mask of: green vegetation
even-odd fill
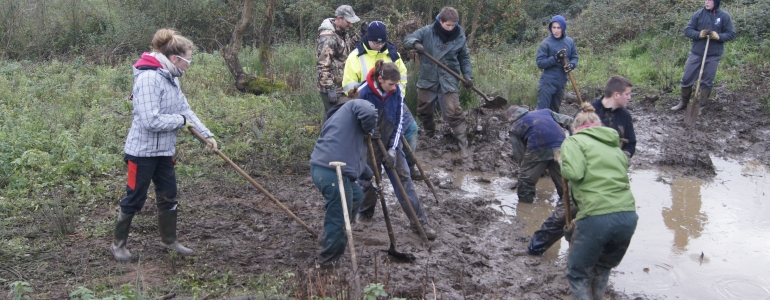
[[[124,192],[125,168],[123,146],[132,118],[131,90],[133,79],[130,67],[158,27],[175,26],[201,47],[182,80],[182,87],[194,111],[216,135],[222,151],[245,169],[270,174],[305,174],[307,163],[320,129],[323,108],[315,88],[315,46],[312,41],[320,18],[334,14],[332,2],[311,0],[279,1],[272,70],[275,79],[287,83],[286,90],[257,96],[238,93],[219,51],[237,18],[237,1],[68,1],[14,0],[0,2],[0,97],[0,229],[0,261],[12,261],[26,254],[59,251],[58,240],[79,231],[86,238],[108,239],[113,221],[84,221],[97,206],[114,207]],[[634,81],[636,94],[657,94],[678,84],[691,43],[680,33],[692,13],[703,1],[650,1],[639,7],[628,1],[485,1],[472,58],[476,87],[489,94],[502,96],[514,104],[535,105],[539,72],[534,59],[539,40],[547,35],[543,24],[552,14],[565,12],[570,20],[568,34],[578,42],[580,62],[573,74],[582,92],[595,98],[608,77],[621,74]],[[770,32],[770,1],[735,0],[723,3],[735,20],[739,37],[727,45],[715,80],[732,92],[769,83],[761,72],[770,65]],[[169,282],[186,295],[200,296],[201,288],[222,295],[251,294],[275,295],[290,294],[283,289],[295,277],[288,272],[275,274],[261,274],[250,279],[248,287],[232,287],[232,273],[177,274]],[[243,181],[233,172],[213,174],[209,171],[225,164],[209,153],[191,135],[181,132],[177,149],[177,173],[182,189],[216,177],[223,178],[225,184]],[[415,15],[421,21],[431,20],[440,6],[437,1],[395,1],[391,1],[403,10],[385,10],[358,3],[355,10],[367,21],[379,15],[391,25]],[[116,286],[85,282],[69,294],[74,299],[146,299],[158,292],[130,285]],[[260,74],[262,69],[253,32],[248,33],[239,58],[247,73]],[[19,280],[8,285],[10,299],[24,299],[40,288]],[[416,113],[416,65],[411,61],[406,101]],[[479,106],[478,95],[464,88],[461,93],[463,108]],[[455,1],[463,14],[478,1]],[[376,296],[386,292],[381,286],[369,285],[367,295]],[[770,106],[770,96],[764,88],[756,99]],[[463,25],[470,27],[472,15],[461,15]],[[35,238],[42,234],[50,235],[50,239]]]

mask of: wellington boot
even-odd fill
[[[416,180],[423,180],[424,178],[423,176],[415,164],[411,164],[413,165],[409,165],[410,175],[410,176],[413,181]]]
[[[436,125],[432,118],[428,120],[424,119],[422,121],[425,134],[428,138],[433,138],[435,135]]]
[[[681,98],[679,104],[678,104],[670,109],[673,111],[678,111],[686,108],[690,99],[692,92],[692,87],[682,87],[681,90]]]
[[[127,240],[129,233],[131,223],[134,216],[133,214],[125,214],[120,211],[118,218],[116,222],[114,236],[114,240],[110,248],[116,260],[121,261],[129,261],[133,258],[130,252],[126,247]]]
[[[193,254],[193,250],[185,247],[178,243],[177,238],[177,233],[176,233],[178,210],[159,210],[158,215],[158,221],[161,238],[162,246],[175,250],[182,255],[189,255]]]
[[[431,226],[426,223],[422,223],[421,221],[422,228],[425,233],[428,240],[434,240],[437,238],[437,234],[435,230],[430,227]],[[411,229],[414,233],[419,235],[419,231],[416,225],[412,223],[410,225],[410,231]]]
[[[466,131],[466,124],[467,123],[463,122],[452,128],[455,137],[458,141],[458,145],[460,149],[461,155],[464,158],[469,156],[470,154],[467,138]]]
[[[705,112],[710,106],[710,102],[709,97],[710,97],[711,89],[703,87],[699,92],[697,104],[699,109],[699,115],[703,115]]]

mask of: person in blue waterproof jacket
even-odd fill
[[[550,20],[549,25],[550,36],[546,38],[541,42],[536,55],[536,61],[538,68],[543,69],[538,88],[538,96],[537,109],[543,109],[547,108],[558,113],[561,102],[564,95],[564,90],[568,77],[568,73],[575,69],[578,64],[578,57],[576,48],[573,40],[566,35],[567,24],[565,18],[560,15],[556,15]],[[567,66],[563,65],[566,58]]]
[[[391,183],[395,183],[396,175],[400,180],[409,199],[404,199],[397,185],[393,184],[395,194],[404,211],[408,211],[405,200],[410,202],[423,228],[428,239],[434,240],[438,235],[429,225],[428,220],[422,208],[407,166],[407,162],[402,148],[401,137],[409,124],[405,122],[403,106],[405,106],[402,92],[398,83],[401,75],[398,67],[392,62],[386,63],[382,60],[377,60],[374,67],[369,71],[365,81],[349,96],[364,99],[373,104],[378,112],[378,122],[373,134],[373,146],[378,167],[383,164]],[[359,213],[371,215],[374,210],[377,194],[369,192],[365,194],[364,203]],[[376,139],[381,140],[386,149],[385,153],[381,152]],[[410,229],[417,234],[417,224],[411,224]],[[369,161],[369,166],[373,170],[373,162]]]

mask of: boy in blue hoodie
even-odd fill
[[[537,67],[543,70],[538,87],[538,99],[537,110],[547,108],[557,113],[559,112],[559,108],[564,94],[564,89],[568,78],[567,74],[577,67],[578,63],[578,57],[574,41],[566,35],[567,24],[565,18],[560,15],[556,15],[550,20],[549,25],[550,36],[544,39],[541,43],[536,56]],[[566,58],[567,66],[563,65]]]

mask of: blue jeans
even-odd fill
[[[568,257],[568,266],[567,277],[570,283],[573,300],[581,300],[602,299],[606,288],[611,269],[619,265],[627,250],[637,225],[638,217],[637,212],[620,212],[587,217],[577,221]]]
[[[175,210],[178,203],[176,199],[177,193],[177,184],[175,176],[174,162],[171,156],[151,157],[136,157],[131,155],[125,154],[124,158],[128,167],[128,178],[126,188],[126,196],[120,200],[121,211],[125,214],[132,215],[141,210],[145,203],[147,198],[147,193],[150,183],[154,182],[156,197],[156,205],[159,210]]]
[[[417,152],[417,141],[418,125],[415,120],[405,129],[404,136],[409,146],[413,152]],[[408,166],[413,166],[415,163],[415,159],[409,152],[404,149],[405,154]]]
[[[320,264],[327,264],[336,262],[344,253],[347,242],[347,237],[345,233],[344,214],[342,208],[341,197],[336,169],[331,169],[315,166],[311,166],[311,176],[316,186],[325,198],[325,209],[323,247],[320,256]],[[349,217],[353,219],[363,199],[363,193],[359,185],[354,181],[343,175],[342,176]]]
[[[559,112],[559,109],[564,93],[565,84],[558,84],[550,82],[546,82],[546,80],[541,80],[538,87],[538,99],[537,110],[543,109],[547,108],[557,113]]]

